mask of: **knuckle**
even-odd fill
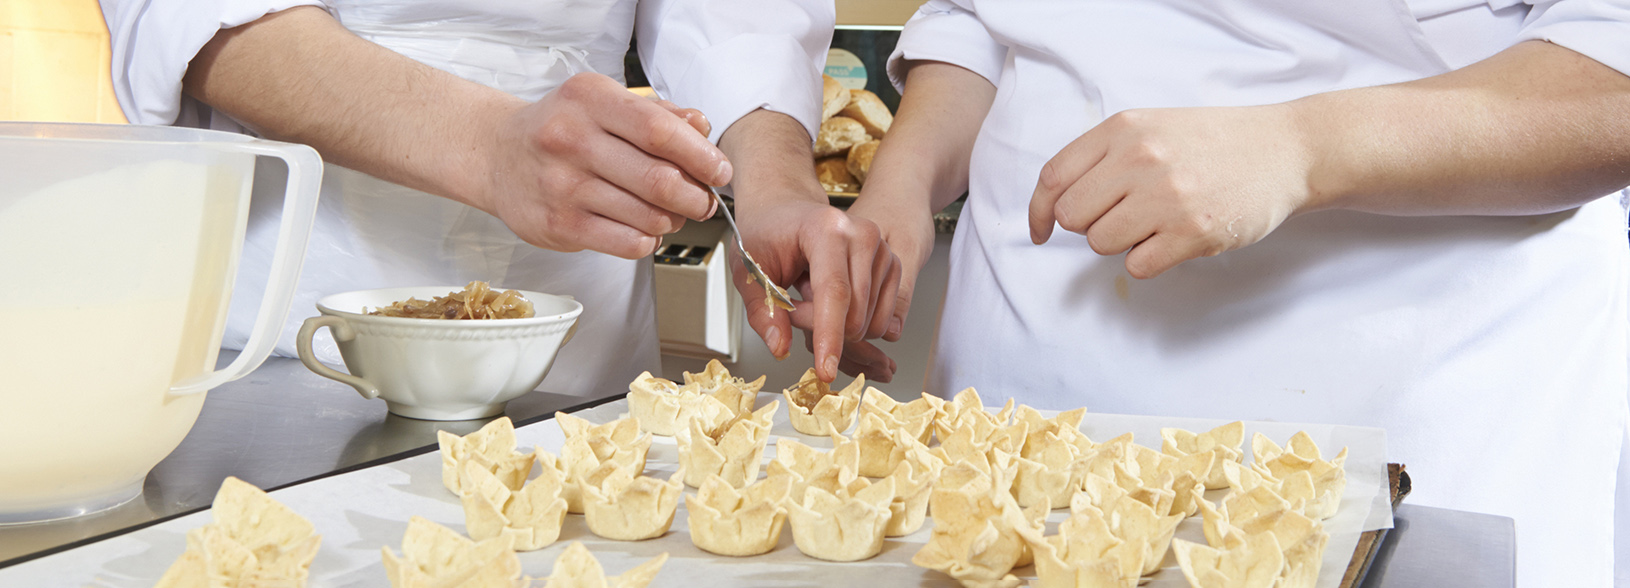
[[[560,118],[552,117],[537,128],[534,134],[534,144],[547,152],[566,152],[580,145],[583,138],[582,134],[576,126]]]
[[[1197,194],[1197,183],[1189,175],[1175,171],[1171,171],[1161,175],[1157,185],[1158,189],[1183,201],[1188,201]]]
[[[676,126],[677,121],[674,117],[652,115],[647,118],[645,124],[645,132],[648,143],[654,149],[663,150],[673,143],[678,135],[678,130]]]
[[[1088,230],[1089,227],[1083,224],[1077,217],[1071,209],[1061,207],[1054,211],[1054,218],[1057,224],[1066,231],[1081,233]]]
[[[840,210],[830,207],[821,210],[814,219],[815,224],[831,234],[852,238],[858,236],[856,232],[859,220]]]
[[[674,215],[660,212],[655,212],[649,224],[655,232],[652,234],[661,235],[672,234],[680,229],[684,225],[684,220]]]
[[[1114,118],[1118,119],[1120,124],[1131,125],[1136,125],[1141,123],[1147,119],[1148,114],[1146,110],[1140,109],[1128,109],[1117,113]]]
[[[1085,228],[1079,226],[1069,211],[1057,211],[1054,216],[1057,225],[1067,231],[1079,233]]]
[[[1106,130],[1116,134],[1122,133],[1135,126],[1135,120],[1137,116],[1134,111],[1121,111],[1110,116],[1103,121],[1099,126]]]
[[[1038,180],[1039,186],[1045,190],[1050,191],[1057,191],[1061,186],[1060,172],[1054,162],[1048,161],[1042,168]]]
[[[578,240],[575,236],[586,234],[587,230],[588,219],[586,215],[575,211],[567,211],[553,216],[547,226],[548,230],[556,235],[558,240],[562,237],[576,245]],[[580,246],[570,251],[581,250]]]
[[[577,236],[581,233],[570,228],[577,224],[565,219],[555,219],[547,224],[543,231],[542,239],[545,247],[559,252],[574,253],[584,250],[585,245],[582,239]]]
[[[1215,225],[1213,215],[1185,211],[1176,219],[1174,232],[1185,237],[1195,238],[1204,237],[1211,234]]]
[[[1169,151],[1166,147],[1156,140],[1146,138],[1136,142],[1131,148],[1130,155],[1136,162],[1147,165],[1163,165],[1168,161]]]
[[[608,249],[613,255],[627,259],[638,259],[650,253],[654,241],[639,237],[623,236],[613,238]]]
[[[586,190],[587,180],[583,175],[560,170],[552,170],[544,174],[540,181],[540,187],[545,194],[565,196],[569,199],[579,196]]]
[[[861,240],[866,243],[875,245],[882,243],[882,233],[880,228],[872,221],[861,219],[855,219],[846,215],[848,221],[854,228],[854,234]]]
[[[853,342],[862,340],[866,334],[865,332],[866,326],[864,315],[859,317],[846,319],[845,330],[846,340]]]
[[[832,279],[827,281],[827,287],[821,294],[821,301],[828,305],[846,305],[849,301],[853,285],[851,280],[847,278],[841,278],[837,279]]]
[[[558,90],[562,98],[570,100],[580,100],[588,98],[594,90],[596,80],[594,75],[587,73],[580,73],[570,77],[562,83]]]
[[[900,318],[904,319],[908,312],[912,302],[914,293],[914,285],[902,279],[901,284],[896,294],[897,298],[896,305],[896,313]]]
[[[1136,279],[1142,280],[1154,277],[1157,273],[1148,261],[1142,258],[1133,258],[1129,257],[1126,261],[1126,269],[1129,275]]]
[[[1100,233],[1094,232],[1090,232],[1086,235],[1088,245],[1091,250],[1100,255],[1111,255],[1116,252],[1108,245],[1108,240]]]
[[[1148,279],[1159,275],[1169,268],[1173,261],[1172,256],[1173,251],[1167,248],[1155,249],[1144,246],[1136,249],[1126,256],[1125,265],[1128,274],[1137,279]]]
[[[890,322],[893,317],[892,313],[888,314],[877,313],[870,322],[867,327],[866,338],[871,339],[875,339],[883,336],[886,332]]]
[[[656,164],[647,168],[643,180],[644,196],[660,205],[675,203],[685,182],[680,172],[676,169],[666,165]]]

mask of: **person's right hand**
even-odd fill
[[[479,207],[499,218],[524,241],[543,248],[569,252],[589,249],[633,260],[654,253],[662,236],[679,230],[685,219],[704,220],[714,213],[714,200],[698,181],[721,187],[731,181],[732,169],[725,156],[706,138],[707,122],[698,112],[639,97],[604,75],[585,73],[574,76],[539,101],[516,108],[495,131],[484,155],[487,170],[482,193],[472,198]]]

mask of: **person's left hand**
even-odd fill
[[[742,238],[760,266],[775,283],[802,293],[794,311],[769,310],[762,285],[751,283],[738,258],[732,269],[746,308],[749,325],[760,334],[774,355],[783,359],[790,351],[792,328],[805,332],[805,344],[814,355],[817,377],[830,383],[839,372],[864,373],[873,381],[890,382],[897,364],[862,339],[882,337],[888,331],[902,267],[875,224],[823,203],[804,198],[761,194],[757,199],[736,201]]]
[[[1312,208],[1308,180],[1312,159],[1291,104],[1260,106],[1130,110],[1116,114],[1070,143],[1043,167],[1029,209],[1031,238],[1037,244],[1048,241],[1055,223],[1066,230],[1085,235],[1092,250],[1104,256],[1127,252],[1125,268],[1134,278],[1152,278],[1188,260],[1243,247],[1259,241],[1291,215]]]

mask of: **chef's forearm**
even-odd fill
[[[811,139],[806,129],[795,118],[778,112],[761,109],[749,113],[733,123],[720,135],[719,148],[730,161],[734,171],[730,186],[738,202],[751,205],[766,201],[786,198],[807,200],[827,204],[826,195],[814,172]]]
[[[905,91],[893,123],[875,155],[862,198],[910,199],[913,206],[926,206],[931,211],[939,211],[967,190],[970,158],[974,141],[994,99],[995,89],[985,78],[961,67],[940,62],[925,61],[914,64],[908,73]]]
[[[481,207],[479,181],[485,165],[479,154],[488,133],[525,102],[504,93],[437,70],[351,34],[322,9],[301,6],[272,14],[244,26],[220,31],[190,63],[184,82],[185,92],[268,137],[310,144],[328,160],[390,181]]]
[[[1477,214],[1498,215],[1538,214],[1570,209],[1630,183],[1630,77],[1569,49],[1531,40],[1461,70],[1408,83],[1320,94],[1292,102],[1315,161],[1309,175],[1312,208],[1342,208],[1397,215]]]

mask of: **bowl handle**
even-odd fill
[[[366,399],[378,398],[379,392],[375,385],[360,377],[335,370],[318,360],[313,353],[311,343],[316,330],[323,327],[329,327],[332,335],[337,342],[354,340],[355,333],[349,324],[342,317],[328,316],[318,316],[309,318],[303,322],[296,339],[296,344],[299,357],[303,364],[318,375],[352,386]]]
[[[181,380],[171,386],[170,393],[180,395],[201,393],[246,375],[261,365],[274,348],[288,314],[314,222],[323,169],[320,157],[312,147],[257,139],[245,142],[200,143],[199,145],[223,151],[280,158],[287,164],[288,173],[276,247],[272,259],[266,288],[257,313],[257,318],[240,353],[228,366]]]

